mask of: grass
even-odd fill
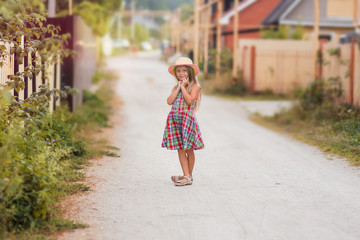
[[[323,110],[318,109],[310,112],[302,112],[297,105],[294,108],[287,111],[280,112],[272,117],[266,117],[258,115],[251,116],[250,119],[259,124],[278,132],[287,133],[294,137],[294,138],[318,147],[324,152],[346,158],[352,165],[359,166],[360,164],[360,111],[348,106],[330,108],[324,107],[319,107]],[[322,115],[318,115],[317,111],[322,111]]]
[[[59,107],[54,114],[65,123],[74,127],[76,141],[73,143],[76,150],[71,158],[62,160],[63,170],[59,177],[60,184],[54,187],[52,191],[56,192],[54,201],[53,210],[48,215],[47,220],[40,225],[36,225],[27,229],[22,228],[7,231],[0,225],[0,239],[7,239],[11,240],[16,239],[22,240],[23,239],[29,240],[38,239],[48,239],[52,237],[60,231],[87,227],[87,224],[75,222],[61,218],[62,214],[62,210],[59,206],[66,196],[78,194],[77,193],[89,191],[90,187],[81,182],[87,177],[81,170],[90,165],[89,160],[95,158],[102,156],[121,157],[115,153],[119,148],[109,145],[107,141],[103,139],[97,139],[96,137],[103,127],[109,127],[108,120],[112,112],[110,105],[113,97],[113,93],[111,89],[112,81],[119,77],[110,73],[102,72],[102,80],[101,85],[95,93],[87,92],[84,93],[84,104],[78,108],[75,113],[71,113],[65,108]]]

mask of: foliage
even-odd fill
[[[1,90],[0,97],[0,206],[0,231],[15,231],[44,227],[50,222],[57,220],[57,213],[54,207],[59,196],[66,194],[71,194],[77,191],[86,191],[89,187],[70,182],[79,180],[84,175],[74,171],[82,168],[81,166],[84,162],[83,158],[88,154],[87,145],[84,140],[77,138],[74,134],[85,125],[94,124],[98,126],[106,124],[107,115],[100,115],[97,113],[104,113],[109,114],[109,108],[97,95],[90,93],[85,93],[84,103],[75,113],[71,113],[64,107],[58,108],[52,115],[47,107],[40,111],[36,111],[29,115],[20,114],[21,110],[14,104],[11,96],[7,91]],[[37,108],[38,103],[32,101],[27,107]],[[47,105],[48,98],[41,98],[42,105]],[[116,155],[107,151],[99,153],[114,156]]]
[[[340,57],[341,55],[341,51],[340,47],[336,47],[338,48],[333,48],[328,50],[329,55],[331,56],[335,56]]]
[[[131,42],[133,43],[131,44],[138,44],[142,42],[143,41],[147,41],[149,38],[149,34],[146,28],[142,25],[138,23],[137,22],[134,26],[134,38]],[[122,34],[123,38],[127,39],[131,39],[131,26],[126,26],[122,28]]]
[[[61,160],[70,156],[79,151],[75,148],[76,142],[73,137],[72,130],[69,126],[65,126],[63,122],[53,116],[46,107],[49,103],[44,91],[30,97],[31,101],[27,101],[25,107],[23,103],[12,100],[7,91],[2,90],[1,95],[1,104],[0,115],[2,116],[0,124],[0,162],[1,166],[0,171],[0,217],[0,225],[6,226],[7,230],[32,228],[37,225],[42,224],[50,218],[52,213],[51,206],[56,196],[54,188],[58,182],[56,176],[61,174]]]
[[[299,100],[300,107],[305,111],[313,110],[322,105],[328,103],[333,103],[334,100],[342,95],[342,88],[340,78],[336,77],[337,78],[329,78],[326,82],[322,79],[317,79],[314,81],[309,83],[307,87],[303,90],[299,88],[295,90],[295,95]]]
[[[261,37],[264,39],[288,39],[290,35],[290,27],[287,25],[282,25],[277,28],[279,29],[269,28],[271,29],[266,29],[261,31]]]
[[[180,6],[181,12],[181,21],[184,21],[188,19],[192,16],[194,12],[193,7],[194,9],[194,6],[188,3],[184,3]]]
[[[295,29],[291,34],[291,39],[298,40],[302,40],[304,38],[305,30],[304,26],[303,26],[299,24],[295,27]]]
[[[290,26],[286,25],[281,25],[277,28],[273,28],[263,29],[260,34],[263,39],[279,39],[286,40],[284,39],[302,40],[304,35],[305,31],[304,27],[300,24],[298,24],[293,31],[291,30]]]
[[[136,3],[136,5],[137,9],[141,9],[158,10],[169,10],[173,11],[175,9],[179,7],[183,4],[190,4],[192,7],[194,4],[194,0],[184,0],[180,1],[176,0],[137,0]]]
[[[114,12],[119,10],[122,2],[121,0],[109,0],[111,1],[99,0],[88,1],[86,0],[74,0],[73,14],[81,16],[81,17],[85,22],[92,30],[95,35],[100,36],[104,36],[109,30],[109,24],[111,19]],[[57,16],[66,16],[68,13],[68,6],[67,1],[57,1]]]
[[[223,47],[221,52],[220,59],[221,64],[220,67],[220,72],[224,73],[232,70],[233,55],[231,51],[227,48]],[[211,49],[209,50],[208,65],[208,72],[211,73],[215,73],[216,69],[216,49]]]
[[[0,1],[0,15],[7,16],[14,14],[23,13],[24,11],[27,13],[38,13],[45,14],[46,12],[46,8],[43,1],[39,0],[4,0]]]
[[[104,7],[96,3],[86,2],[88,1],[83,1],[73,9],[75,14],[79,14],[84,20],[87,25],[91,27],[95,35],[102,36],[103,36],[108,32],[109,28],[109,22],[111,18],[111,15],[109,15],[109,10]]]
[[[58,35],[60,28],[50,24],[45,26],[44,24],[45,16],[40,14],[34,13],[27,14],[25,13],[19,13],[12,16],[8,16],[0,15],[0,36],[3,43],[0,44],[0,56],[6,57],[12,54],[15,54],[15,59],[18,64],[22,64],[24,57],[32,54],[36,63],[36,66],[41,66],[40,68],[32,65],[25,67],[24,71],[9,75],[5,86],[9,89],[14,89],[18,92],[24,89],[24,78],[27,77],[31,79],[42,71],[44,79],[46,76],[45,70],[49,64],[55,63],[64,56],[68,56],[71,52],[62,47],[67,44],[67,40],[70,36],[68,34]],[[47,98],[60,92],[53,90],[55,91],[46,92]],[[0,67],[5,63],[0,60]]]
[[[317,79],[309,84],[305,89],[299,89],[295,90],[295,95],[298,100],[292,109],[287,110],[277,114],[273,117],[266,120],[278,127],[292,133],[297,137],[307,142],[318,146],[325,151],[347,157],[354,165],[360,165],[360,111],[349,105],[340,105],[337,100],[342,96],[342,88],[339,75],[338,77],[332,77],[326,80],[321,79]],[[340,56],[340,49],[334,49],[329,52],[331,56]],[[340,64],[346,65],[349,63],[341,63]]]
[[[67,123],[50,112],[49,105],[51,99],[58,100],[61,96],[65,98],[67,94],[74,93],[73,89],[67,88],[62,91],[55,89],[49,89],[47,84],[40,85],[38,92],[33,93],[26,100],[16,99],[9,92],[15,90],[20,93],[24,88],[24,77],[31,79],[41,71],[45,81],[47,77],[45,70],[48,65],[69,54],[64,47],[70,35],[58,35],[59,28],[52,25],[44,26],[45,16],[37,13],[28,13],[27,2],[7,1],[3,7],[8,7],[12,4],[17,4],[18,8],[9,10],[16,12],[11,14],[0,14],[0,31],[2,42],[0,46],[0,54],[3,59],[14,53],[16,62],[21,64],[24,57],[29,54],[38,55],[34,60],[37,67],[30,65],[12,75],[8,75],[8,80],[0,91],[0,233],[4,231],[16,231],[44,226],[55,217],[54,207],[56,200],[62,193],[58,191],[65,182],[63,181],[64,175],[72,165],[71,159],[84,156],[86,152],[86,144],[81,140],[74,137],[74,124]]]
[[[360,112],[349,105],[345,105],[335,106],[333,103],[326,102],[312,110],[305,110],[297,104],[293,108],[276,114],[272,117],[264,117],[260,122],[266,125],[270,124],[270,127],[274,127],[292,134],[297,138],[302,140],[310,144],[316,145],[326,152],[335,154],[346,157],[353,165],[360,165]]]

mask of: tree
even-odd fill
[[[23,13],[24,11],[28,13],[43,13],[43,15],[46,11],[46,9],[43,1],[41,0],[4,0],[0,1],[0,14],[3,16],[8,16],[11,14],[16,14]]]
[[[180,6],[181,10],[181,21],[183,21],[189,19],[194,13],[193,6],[188,3],[184,3]]]

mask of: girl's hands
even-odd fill
[[[182,81],[178,81],[178,83],[176,87],[176,89],[180,88],[182,84]]]
[[[182,85],[185,87],[186,87],[189,81],[189,80],[190,79],[186,78],[182,81]]]

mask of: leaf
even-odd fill
[[[16,49],[15,53],[16,51],[16,55],[17,53],[19,55],[23,50],[21,46],[18,46]]]
[[[35,74],[38,75],[41,70],[40,68],[34,68]]]

